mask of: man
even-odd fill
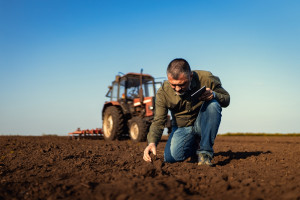
[[[174,162],[183,161],[188,158],[197,155],[198,157],[198,165],[212,165],[211,161],[213,157],[213,149],[214,141],[218,131],[221,120],[221,115],[222,107],[228,107],[230,100],[230,95],[222,86],[219,78],[207,71],[203,71],[199,70],[191,71],[189,64],[186,60],[179,58],[171,61],[167,69],[167,75],[168,79],[157,92],[156,96],[155,111],[155,115],[147,137],[148,145],[145,149],[143,159],[148,162],[151,162],[150,152],[156,155],[156,147],[161,138],[167,118],[168,110],[170,110],[172,118],[172,131],[165,146],[164,157],[165,162]],[[190,96],[202,86],[206,86],[206,91],[200,97],[196,98]]]

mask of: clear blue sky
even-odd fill
[[[178,57],[186,58],[193,69],[201,69],[210,71],[221,79],[223,86],[231,95],[231,105],[224,110],[219,133],[235,132],[300,133],[300,89],[300,0],[198,0],[190,1],[168,0],[161,1],[155,0],[118,1],[66,0],[0,0],[0,134],[18,134],[23,135],[55,134],[63,135],[76,130],[76,128],[89,129],[102,127],[101,112],[108,86],[118,72],[139,72],[142,67],[145,73],[151,74],[156,77],[166,77],[165,68],[171,60]]]

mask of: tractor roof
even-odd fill
[[[140,78],[141,73],[140,75],[140,73],[128,73],[124,75],[120,78],[126,77],[135,78]],[[142,74],[144,80],[144,78],[149,79],[154,79],[151,75],[147,74]]]
[[[127,82],[128,86],[126,87],[135,87],[140,85],[140,76],[141,74],[139,73],[128,73],[120,77],[121,80],[125,79],[126,80],[127,78]],[[154,81],[154,79],[151,75],[147,74],[142,74],[143,77],[142,80],[143,78],[143,83],[145,83],[149,81]]]

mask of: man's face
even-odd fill
[[[170,84],[170,85],[175,91],[177,95],[184,95],[187,90],[189,90],[190,85],[192,77],[192,73],[187,77],[184,73],[180,74],[178,79],[174,79],[171,75],[168,75],[168,80]]]

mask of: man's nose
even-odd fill
[[[181,87],[179,86],[175,86],[175,89],[177,92],[181,90]]]

